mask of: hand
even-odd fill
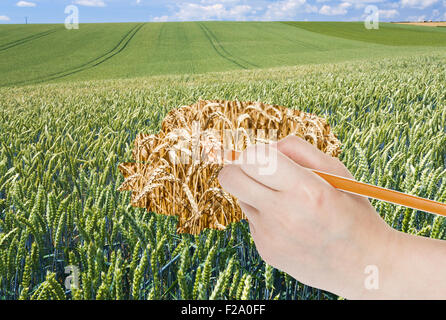
[[[260,152],[258,146],[250,146],[241,155],[238,162],[224,167],[219,174],[219,181],[222,187],[237,198],[240,206],[248,218],[251,233],[260,256],[269,264],[291,275],[302,283],[332,292],[347,298],[369,297],[365,282],[366,277],[365,270],[368,265],[376,266],[388,277],[391,273],[388,255],[394,253],[396,232],[383,221],[366,198],[346,193],[336,189],[309,169],[314,169],[353,179],[352,175],[338,159],[325,154],[304,140],[296,136],[290,136],[276,143],[265,146],[266,152]],[[266,174],[261,173],[262,166],[271,165],[274,159],[275,170]]]

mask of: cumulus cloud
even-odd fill
[[[433,5],[436,3],[440,6],[446,4],[446,0],[401,0],[395,1],[379,0],[273,0],[184,0],[172,2],[170,0],[167,6],[169,13],[161,12],[158,16],[152,17],[152,21],[160,22],[169,21],[191,21],[214,20],[234,20],[238,21],[253,20],[275,21],[300,20],[307,18],[314,20],[309,14],[313,14],[323,16],[335,16],[339,17],[343,16],[343,19],[352,19],[352,13],[364,10],[365,7],[371,4],[375,4],[379,6],[381,19],[393,19],[397,17],[400,19],[408,19],[404,13],[404,8],[417,8],[424,9]],[[77,3],[98,2],[104,3],[105,0],[75,0]],[[444,10],[440,10],[440,15],[438,15],[438,19],[443,16]],[[140,0],[130,0],[139,3],[144,1]],[[435,5],[429,12],[429,16],[431,11],[437,7]],[[418,15],[425,14],[427,12],[419,12]]]
[[[248,5],[242,5],[226,6],[222,3],[209,4],[187,3],[178,3],[178,10],[173,16],[165,16],[155,17],[152,21],[185,21],[208,20],[239,20],[237,21],[245,20],[249,14],[254,13],[252,7]]]
[[[238,3],[241,1],[239,0],[201,0],[200,3],[205,4],[211,4],[220,3],[231,4]]]
[[[265,20],[287,20],[295,18],[296,15],[300,13],[312,13],[317,12],[317,7],[306,2],[306,0],[285,0],[272,3],[267,6],[266,11],[263,18]]]
[[[424,9],[438,2],[438,0],[401,0],[401,6],[404,7],[408,7],[420,9]]]
[[[106,5],[106,3],[104,1],[100,0],[77,0],[73,3],[83,6],[94,7],[105,7]]]
[[[21,7],[35,7],[36,5],[36,3],[25,1],[20,1],[16,3],[16,6]]]
[[[379,10],[379,17],[381,18],[385,18],[390,19],[388,18],[393,18],[399,15],[399,11],[395,9],[390,9],[388,10]]]
[[[0,21],[10,21],[10,18],[8,16],[4,15],[0,15]]]
[[[426,20],[426,15],[422,15],[420,16],[410,16],[408,17],[408,21],[421,22]]]
[[[353,7],[357,9],[359,8],[363,8],[370,4],[382,3],[382,5],[388,6],[393,2],[385,2],[388,0],[348,0],[347,2],[353,5]]]
[[[182,2],[178,1],[176,5],[176,11],[168,16],[164,15],[153,18],[152,21],[185,21],[208,20],[235,20],[239,21],[250,20],[264,20],[268,21],[289,20],[296,20],[299,14],[312,13],[318,13],[318,6],[311,4],[306,0],[281,0],[272,2],[260,1],[234,0],[200,0],[195,2],[190,1]],[[316,0],[320,2],[332,1],[330,0]]]
[[[169,17],[167,15],[163,15],[165,16],[155,17],[153,20],[152,18],[153,22],[164,22],[169,21]]]
[[[388,3],[384,4],[385,7],[390,8],[394,8],[396,9],[400,7],[400,4],[398,2],[394,2],[392,3]]]
[[[343,15],[347,14],[348,10],[346,10],[352,6],[352,4],[347,2],[343,2],[337,6],[334,6],[324,5],[320,8],[319,13],[323,15],[330,15],[328,16],[335,15]]]

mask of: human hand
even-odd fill
[[[370,265],[378,265],[389,274],[391,269],[386,256],[392,252],[396,232],[383,221],[366,198],[346,193],[336,189],[309,169],[314,169],[353,179],[352,175],[340,160],[325,154],[301,138],[294,136],[290,136],[278,142],[264,147],[267,152],[259,152],[258,146],[250,146],[241,154],[237,163],[227,165],[220,171],[219,180],[222,187],[237,198],[240,206],[248,218],[251,233],[260,256],[269,264],[291,275],[302,283],[332,292],[347,298],[360,298],[369,296],[364,284],[366,276],[365,268]],[[259,169],[275,159],[275,170],[269,174],[262,174]],[[277,152],[273,158],[271,152]]]

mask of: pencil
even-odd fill
[[[436,214],[446,216],[446,204],[439,202],[407,194],[393,190],[380,187],[339,176],[316,170],[310,169],[316,174],[322,178],[335,188],[349,193],[379,200],[403,206],[422,211]],[[232,161],[237,160],[241,152],[233,151],[232,149],[231,156]]]

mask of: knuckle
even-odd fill
[[[287,143],[291,143],[291,144],[300,142],[301,138],[297,136],[292,134],[293,135],[289,135],[282,140],[283,141]]]
[[[331,157],[331,159],[330,159],[332,163],[334,168],[338,170],[345,170],[346,168],[340,159],[335,157]]]
[[[350,172],[344,164],[339,158],[335,157],[329,157],[331,158],[330,161],[332,164],[333,172],[338,175],[347,177],[352,178],[354,178],[353,177]]]
[[[344,165],[340,159],[336,157],[331,157],[331,158],[333,162],[336,166],[344,168]]]
[[[293,148],[296,144],[300,143],[301,138],[295,135],[288,135],[288,136],[278,142],[277,145],[280,148],[286,148],[284,149]]]
[[[329,188],[322,186],[316,186],[314,187],[306,188],[306,196],[308,203],[316,209],[320,209],[325,207],[328,205],[327,204],[331,203],[332,197],[332,192]]]
[[[331,163],[331,159],[327,156],[324,154],[320,155],[322,156],[316,157],[313,161],[313,167],[318,168],[322,168],[327,167],[327,163]]]
[[[327,200],[326,193],[322,188],[318,188],[313,191],[313,194],[309,195],[312,197],[312,202],[316,208],[320,208],[324,206]]]

